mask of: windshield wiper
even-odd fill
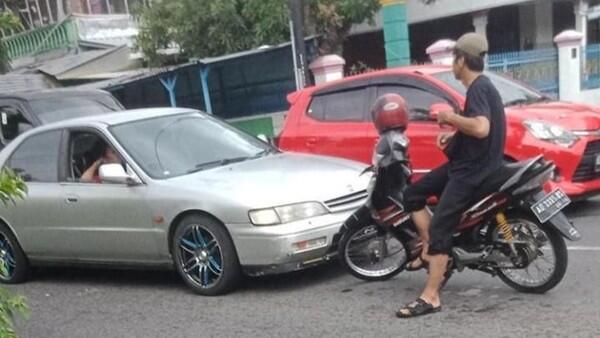
[[[225,159],[214,161],[197,164],[194,168],[190,170],[186,173],[192,173],[204,170],[211,168],[222,166],[225,166],[233,163],[242,162],[252,158],[253,157],[249,157],[245,156],[247,157],[241,157]]]

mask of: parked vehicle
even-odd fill
[[[278,145],[282,150],[328,155],[370,163],[372,150],[379,136],[371,123],[368,110],[375,98],[387,93],[397,93],[405,98],[411,111],[411,122],[407,133],[412,145],[409,151],[416,178],[447,161],[444,154],[436,146],[436,138],[441,128],[436,122],[436,113],[445,109],[462,110],[465,100],[465,87],[454,78],[450,68],[446,66],[428,65],[389,69],[350,77],[290,94],[287,98],[291,105],[283,129],[278,138]],[[506,107],[507,125],[506,159],[511,162],[522,161],[540,154],[557,165],[547,188],[553,190],[558,187],[574,199],[584,198],[600,193],[600,108],[580,104],[554,101],[516,82],[493,73],[486,73],[499,91]]]
[[[343,222],[365,199],[368,179],[358,176],[365,166],[357,162],[320,156],[283,153],[207,114],[188,109],[162,108],[130,111],[65,121],[33,129],[21,135],[0,152],[0,166],[16,170],[26,179],[29,192],[26,199],[10,206],[0,208],[0,262],[9,267],[8,273],[0,276],[0,282],[14,283],[26,280],[30,265],[61,264],[98,264],[118,266],[140,265],[174,267],[192,290],[203,295],[221,294],[233,289],[242,274],[263,275],[302,269],[323,262],[336,252],[337,235]],[[99,183],[85,183],[80,180],[83,172],[108,148],[117,153],[122,163],[103,164],[99,168]]]
[[[0,149],[26,130],[41,125],[73,118],[102,114],[123,110],[123,106],[108,92],[100,90],[58,89],[42,90],[0,94]]]
[[[499,276],[508,285],[522,292],[542,293],[552,289],[562,280],[567,268],[568,254],[564,239],[579,240],[580,234],[561,211],[571,200],[559,189],[545,195],[541,185],[550,178],[555,165],[542,159],[542,155],[529,160],[508,165],[485,181],[481,188],[481,195],[473,197],[473,206],[465,212],[453,238],[453,247],[445,282],[453,271],[468,268]],[[411,173],[407,150],[409,142],[402,131],[395,129],[383,133],[376,149],[372,169],[373,174],[368,189],[369,196],[364,206],[356,211],[345,223],[338,248],[340,261],[352,275],[368,281],[385,280],[404,270],[408,262],[420,257],[422,245],[409,214],[404,211],[402,192],[408,185]]]

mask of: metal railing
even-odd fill
[[[497,72],[505,74],[531,86],[542,92],[555,96],[558,94],[558,51],[554,48],[523,51],[494,54],[488,55],[488,69]]]
[[[16,34],[6,38],[2,39],[7,48],[10,59],[13,60],[28,56],[32,56],[46,51],[64,48],[69,48],[74,47],[77,43],[78,37],[76,25],[72,20],[65,20],[59,23]]]
[[[589,45],[585,47],[585,62],[584,71],[582,75],[582,89],[591,89],[600,88],[600,44],[595,44],[593,45]]]

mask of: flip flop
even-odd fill
[[[441,306],[435,307],[421,298],[417,298],[417,300],[408,304],[396,312],[396,316],[399,318],[409,318],[421,316],[441,311]]]

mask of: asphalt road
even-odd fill
[[[516,292],[499,280],[478,272],[465,272],[454,275],[443,292],[443,312],[421,318],[395,319],[394,312],[400,305],[415,298],[424,281],[425,273],[402,273],[392,280],[376,283],[365,283],[345,274],[336,263],[301,272],[271,277],[246,279],[240,290],[227,296],[211,298],[196,296],[189,292],[173,271],[133,271],[50,268],[36,271],[31,282],[9,288],[13,291],[25,295],[32,310],[30,319],[20,325],[19,331],[22,337],[248,337],[523,337],[600,337],[600,202],[600,198],[570,207],[568,213],[585,237],[580,242],[570,243],[568,273],[560,285],[546,295],[529,295]]]

